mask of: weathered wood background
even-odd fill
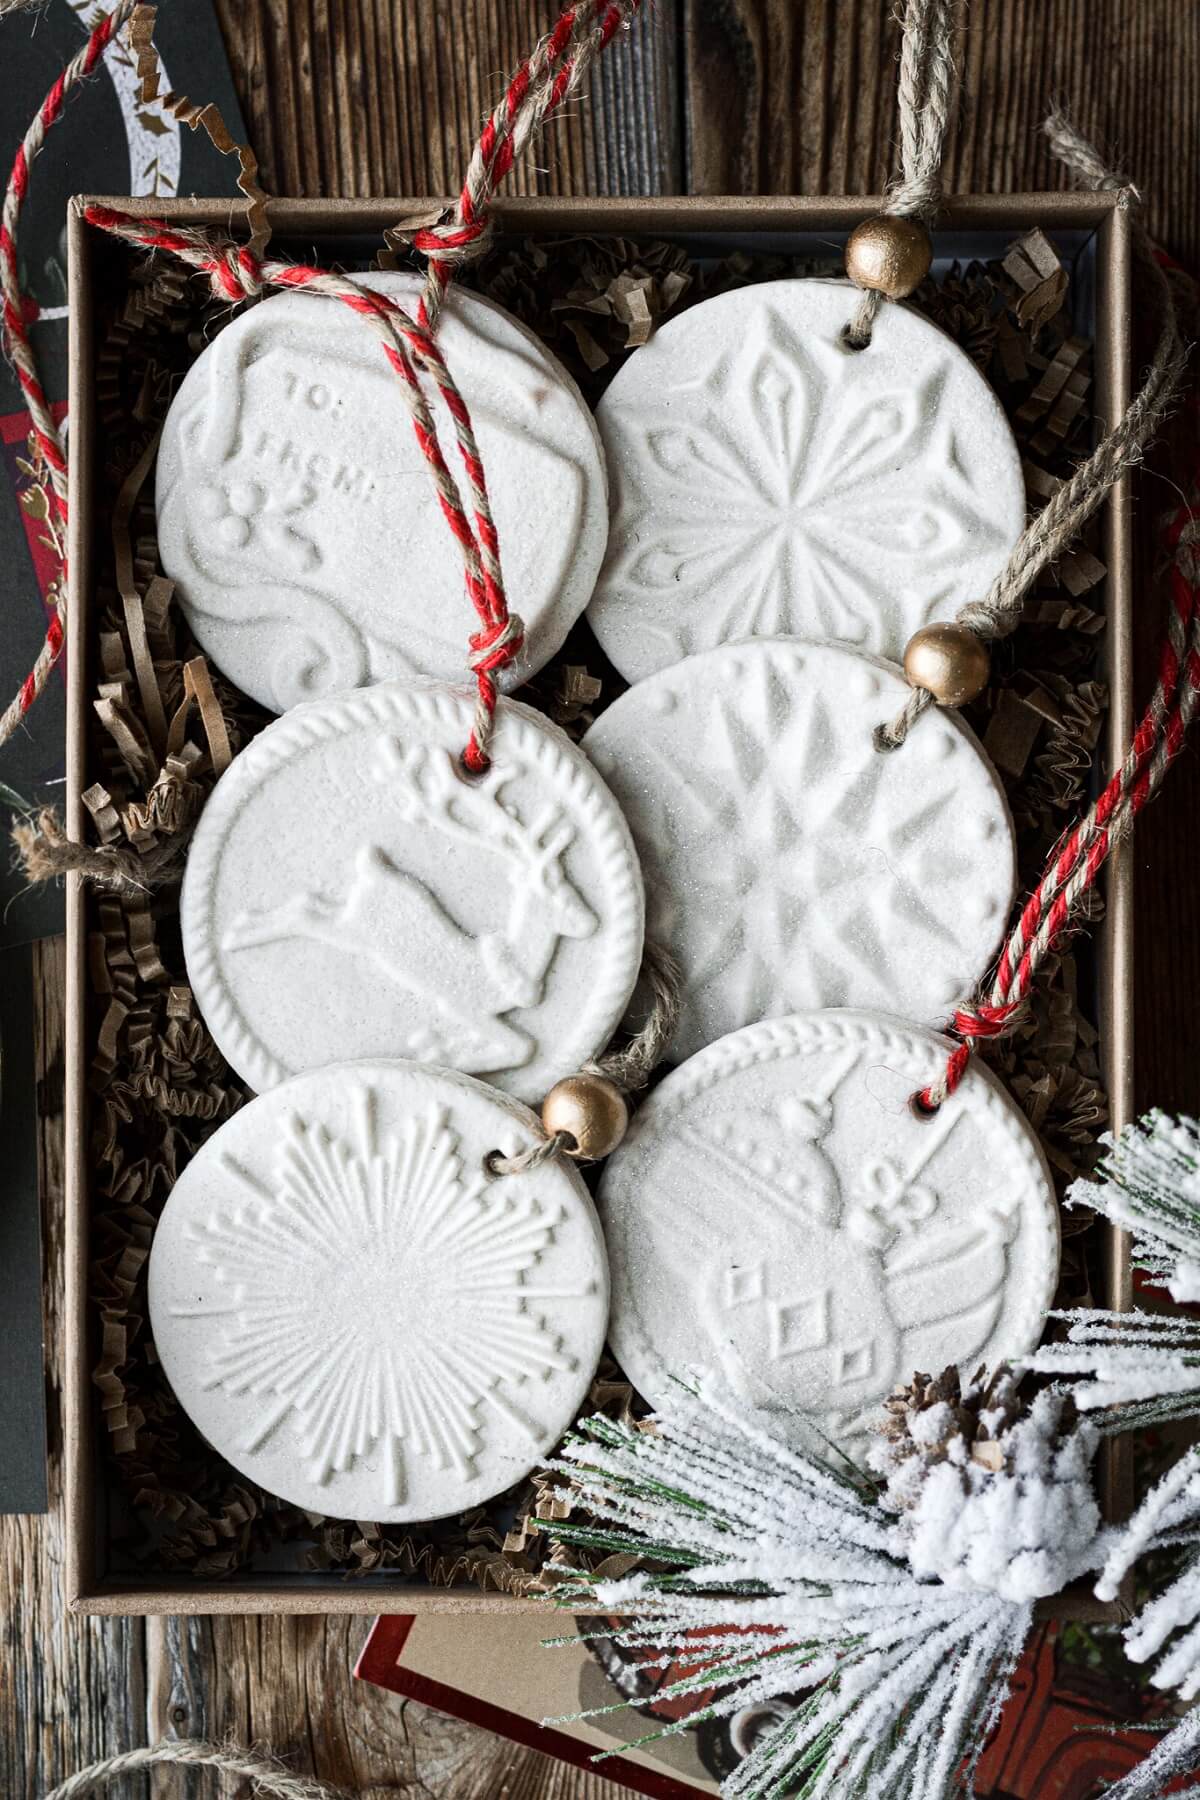
[[[0,1792],[9,1800],[38,1800],[61,1776],[97,1756],[175,1732],[270,1744],[294,1763],[370,1800],[610,1800],[619,1790],[351,1682],[349,1671],[366,1624],[332,1619],[115,1622],[74,1620],[63,1612],[59,1523],[49,1519],[0,1519],[0,1591],[8,1608],[0,1676]],[[889,0],[654,0],[631,38],[607,58],[591,89],[513,182],[527,192],[877,192],[892,169],[896,32]],[[239,90],[268,186],[296,195],[441,193],[454,188],[482,115],[502,90],[503,77],[551,20],[552,0],[217,0]],[[1154,232],[1185,263],[1200,262],[1200,2],[1186,0],[976,0],[960,30],[962,85],[946,151],[947,185],[959,190],[998,191],[1063,185],[1037,131],[1049,99],[1057,96],[1143,187]],[[1138,1088],[1140,1103],[1200,1110],[1200,939],[1194,828],[1200,791],[1193,750],[1138,832]],[[61,945],[49,943],[37,955],[53,1505],[61,1493],[56,1356],[61,1250]],[[217,1792],[206,1775],[113,1787],[122,1799]],[[1169,496],[1153,477],[1142,484],[1138,506],[1150,518]],[[1154,636],[1149,591],[1142,590],[1145,644]],[[18,36],[8,24],[4,55]]]

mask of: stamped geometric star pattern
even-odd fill
[[[1001,925],[1011,867],[1000,799],[972,747],[938,721],[925,743],[920,732],[894,757],[878,753],[871,744],[871,719],[887,715],[898,683],[848,651],[761,641],[717,650],[638,685],[598,722],[586,745],[626,808],[648,879],[648,934],[669,945],[682,963],[685,1004],[676,1050],[686,1054],[743,1023],[810,1006],[864,1005],[937,1021],[982,971]]]

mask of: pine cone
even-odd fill
[[[889,1494],[903,1506],[914,1504],[925,1469],[948,1461],[962,1468],[969,1462],[994,1472],[1004,1467],[1004,1437],[1028,1409],[1018,1393],[1019,1378],[1003,1363],[990,1376],[981,1368],[964,1392],[956,1366],[950,1364],[936,1379],[917,1372],[909,1383],[895,1388],[885,1404],[886,1416],[877,1429],[886,1442],[871,1456],[872,1466],[888,1477]],[[1063,1435],[1074,1425],[1074,1408],[1063,1422]]]
[[[1099,1439],[1095,1426],[1079,1417],[1069,1394],[1045,1389],[1026,1400],[1011,1369],[1003,1364],[989,1376],[982,1368],[964,1390],[953,1366],[934,1380],[919,1374],[891,1395],[869,1462],[886,1479],[879,1503],[897,1516],[894,1543],[918,1576],[981,1589],[1021,1604],[1056,1592],[1086,1569],[1101,1522],[1092,1486],[1091,1466]]]

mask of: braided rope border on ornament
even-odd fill
[[[256,1091],[262,1093],[301,1071],[287,1069],[265,1049],[229,993],[213,940],[213,895],[229,830],[267,776],[307,749],[363,728],[412,729],[431,723],[460,732],[474,705],[469,692],[434,688],[381,686],[355,690],[337,699],[306,703],[281,716],[242,752],[233,767],[239,769],[236,811],[226,820],[218,785],[203,811],[189,855],[181,896],[180,914],[188,973],[201,1011],[218,1048]],[[539,712],[508,698],[499,710],[502,757],[504,737],[511,733],[513,752],[548,778],[576,823],[588,830],[611,907],[609,977],[587,985],[574,1018],[569,1054],[558,1055],[534,1098],[605,1047],[624,1014],[638,978],[644,938],[645,892],[637,851],[617,802],[581,750]]]
[[[833,1009],[796,1014],[751,1024],[706,1047],[668,1075],[633,1118],[627,1136],[610,1161],[599,1190],[601,1216],[607,1221],[613,1216],[606,1191],[614,1170],[642,1154],[638,1139],[652,1127],[659,1128],[686,1105],[733,1074],[759,1064],[781,1060],[793,1054],[830,1054],[845,1047],[848,1038],[877,1053],[879,1062],[902,1062],[902,1072],[921,1086],[927,1070],[940,1070],[951,1042],[933,1029],[907,1028],[896,1021],[858,1009]],[[994,1122],[1015,1153],[1023,1221],[1032,1223],[1035,1248],[1048,1253],[1042,1259],[1048,1272],[1038,1296],[1021,1309],[1004,1350],[1005,1358],[1017,1357],[1038,1344],[1057,1286],[1061,1247],[1060,1215],[1052,1173],[1031,1125],[991,1071],[979,1063],[969,1071],[958,1091],[969,1081],[983,1091],[983,1117]],[[634,1313],[632,1330],[624,1334],[626,1344],[632,1336],[645,1360],[661,1362],[649,1343],[639,1314]],[[1029,1190],[1040,1190],[1048,1202],[1033,1215],[1026,1199]],[[1001,1353],[981,1351],[975,1360],[994,1363]],[[610,1337],[616,1354],[615,1321],[610,1319]],[[614,1313],[618,1281],[613,1277]]]

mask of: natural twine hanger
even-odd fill
[[[929,626],[912,640],[904,658],[912,689],[901,712],[875,730],[878,751],[898,750],[917,719],[934,703],[957,704],[983,687],[987,671],[986,644],[1011,633],[1019,622],[1024,601],[1041,573],[1066,553],[1077,535],[1121,477],[1135,466],[1171,404],[1187,365],[1188,349],[1180,336],[1172,293],[1135,218],[1135,254],[1154,291],[1160,338],[1140,392],[1092,454],[1029,523],[985,596],[960,606],[952,625]],[[865,287],[843,337],[850,348],[861,353],[869,348],[874,324],[885,302],[906,299],[927,273],[933,256],[927,230],[942,202],[941,160],[954,76],[952,45],[957,0],[907,0],[903,23],[898,92],[902,174],[889,191],[884,214],[857,227],[847,246],[847,272]],[[1060,112],[1054,110],[1044,127],[1054,152],[1090,189],[1117,192],[1122,210],[1135,210],[1139,197],[1133,185],[1112,170]],[[946,644],[972,667],[969,690],[950,696],[920,684],[911,655],[923,636]],[[897,235],[896,221],[913,222],[908,240]]]
[[[952,42],[956,0],[906,0],[898,75],[898,103],[901,143],[901,177],[888,190],[884,217],[932,223],[942,203],[941,161],[954,75]],[[860,351],[870,345],[873,326],[887,295],[881,288],[862,288],[859,303],[843,334],[849,348]]]

